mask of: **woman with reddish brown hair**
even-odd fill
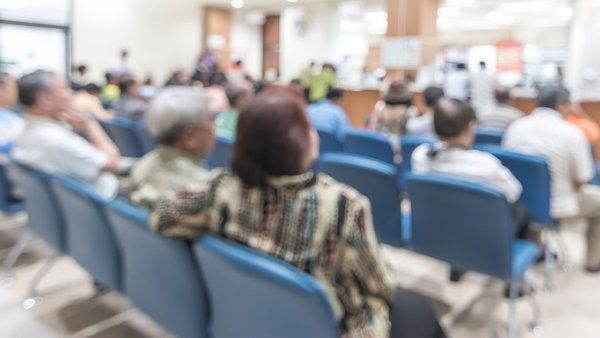
[[[312,173],[311,169],[318,156],[318,137],[308,120],[304,105],[297,96],[287,90],[275,89],[266,91],[252,99],[240,113],[231,163],[232,172],[215,171],[208,187],[184,193],[179,198],[163,203],[151,216],[151,228],[164,235],[192,239],[206,233],[215,233],[283,260],[312,275],[324,285],[340,323],[340,333],[346,337],[401,337],[435,337],[443,334],[428,304],[407,293],[395,290],[390,272],[384,263],[373,227],[369,201],[352,188],[339,183],[325,175]],[[392,302],[395,309],[389,314]]]

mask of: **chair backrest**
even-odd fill
[[[119,198],[110,203],[106,209],[107,215],[117,237],[123,260],[123,283],[125,292],[136,306],[169,331],[179,337],[208,337],[208,308],[203,283],[189,243],[181,240],[171,239],[152,233],[148,227],[148,211]]]
[[[67,176],[56,176],[51,181],[51,186],[61,207],[64,219],[67,242],[67,252],[87,271],[93,276],[95,281],[112,290],[121,291],[121,258],[116,239],[105,215],[105,206],[108,202],[97,193],[93,187]]]
[[[504,131],[502,130],[488,128],[482,127],[477,127],[475,134],[475,138],[474,143],[477,145],[484,144],[501,145],[504,135]]]
[[[504,166],[508,168],[521,184],[523,188],[519,201],[526,209],[532,220],[543,225],[553,226],[553,220],[551,216],[551,179],[549,167],[545,159],[541,157],[510,151],[504,149],[498,146],[488,145],[480,145],[477,149],[488,152],[498,158]]]
[[[120,118],[115,118],[109,121],[100,121],[100,123],[109,136],[115,143],[119,149],[122,156],[137,158],[142,157],[145,153],[137,128],[138,128],[134,123],[128,120]]]
[[[409,174],[407,177],[408,191],[411,202],[412,250],[444,261],[457,268],[476,271],[505,280],[511,279],[512,244],[514,231],[509,203],[501,193],[480,185],[439,176]]]
[[[344,151],[347,153],[358,155],[375,159],[391,165],[395,165],[394,154],[392,147],[388,138],[383,134],[365,130],[354,129],[346,132],[344,143]]]
[[[316,279],[284,262],[241,245],[232,243],[210,236],[205,236],[194,244],[194,250],[207,286],[211,301],[211,334],[215,337],[241,337],[254,338],[285,337],[289,338],[318,337],[339,337],[339,327],[332,310],[327,293]]]
[[[11,214],[19,212],[23,210],[23,206],[21,202],[13,199],[12,194],[12,190],[13,186],[9,179],[7,169],[8,169],[4,164],[0,163],[0,212],[8,214]]]
[[[329,152],[339,152],[343,151],[343,140],[340,140],[338,136],[335,132],[326,130],[316,129],[319,135],[320,141],[319,146],[321,155],[325,154]]]
[[[139,138],[142,145],[143,150],[144,154],[148,153],[152,151],[156,148],[156,141],[153,136],[149,133],[148,126],[144,123],[140,123],[140,124],[137,129]]]
[[[435,139],[425,137],[415,136],[405,136],[401,138],[401,147],[402,163],[401,167],[404,174],[411,172],[412,168],[412,154],[416,148],[423,144],[431,144],[435,143]]]
[[[25,209],[28,215],[28,226],[34,233],[60,252],[66,252],[66,238],[65,227],[63,219],[62,211],[53,191],[50,186],[50,179],[54,176],[48,173],[25,165],[19,164],[13,162],[18,186],[23,190],[25,205]]]
[[[207,159],[210,168],[229,168],[233,146],[234,141],[226,138],[217,136],[215,141],[215,145],[213,150]]]
[[[321,171],[339,181],[353,187],[362,194],[369,198],[372,210],[374,224],[377,235],[380,242],[395,246],[403,245],[401,214],[401,191],[397,183],[397,171],[395,167],[382,162],[355,155],[336,153],[331,153],[322,156],[319,164]]]

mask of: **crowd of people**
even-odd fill
[[[340,322],[340,330],[345,336],[402,337],[443,337],[444,333],[430,305],[422,299],[395,286],[393,275],[382,258],[380,246],[375,235],[369,201],[354,189],[312,169],[319,156],[319,138],[315,128],[328,128],[341,137],[351,125],[340,104],[344,92],[336,87],[335,67],[326,63],[318,73],[312,64],[290,85],[265,88],[252,81],[243,71],[243,64],[236,62],[231,74],[221,71],[214,53],[203,53],[193,75],[188,79],[179,71],[173,74],[165,86],[149,96],[143,94],[148,91],[132,77],[126,61],[128,54],[122,53],[123,63],[118,72],[108,72],[104,87],[84,82],[86,69],[80,67],[74,82],[75,95],[65,79],[52,72],[38,71],[16,78],[0,72],[0,147],[17,162],[54,173],[70,175],[95,187],[104,198],[111,199],[119,194],[152,211],[149,227],[165,236],[192,239],[207,233],[214,233],[286,261],[312,275],[325,286]],[[438,138],[434,145],[423,145],[414,152],[413,164],[415,172],[439,174],[487,185],[502,192],[511,204],[518,200],[523,188],[512,174],[493,155],[472,149],[478,121],[489,127],[506,129],[505,148],[546,157],[552,174],[552,216],[560,221],[582,216],[588,222],[586,270],[600,273],[600,188],[587,184],[595,174],[590,144],[583,131],[566,119],[575,113],[567,90],[557,85],[540,89],[537,108],[529,117],[509,106],[510,92],[507,88],[484,85],[474,97],[456,97],[441,87],[431,86],[424,91],[425,108],[420,112],[414,102],[414,94],[404,80],[392,82],[369,118],[368,129],[395,137],[414,135]],[[97,120],[121,118],[145,124],[159,146],[129,167]],[[229,169],[209,170],[203,160],[211,150],[217,136],[235,140]],[[17,100],[25,107],[23,117],[11,111]]]

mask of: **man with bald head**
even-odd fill
[[[25,107],[25,117],[26,125],[23,133],[18,139],[12,152],[13,157],[17,162],[52,173],[68,175],[93,186],[104,197],[110,199],[114,197],[118,191],[118,181],[113,173],[120,170],[120,152],[96,121],[71,111],[71,103],[72,93],[65,79],[52,72],[44,71],[37,71],[21,77],[18,82],[19,100]]]

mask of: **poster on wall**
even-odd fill
[[[381,54],[382,56],[382,66],[387,68],[398,69],[417,69],[421,66],[422,46],[422,42],[420,38],[416,37],[395,37],[385,39],[382,44]]]
[[[496,43],[497,57],[497,62],[496,67],[497,71],[506,72],[516,72],[520,73],[523,69],[523,61],[524,49],[523,44],[513,40],[503,40]]]

